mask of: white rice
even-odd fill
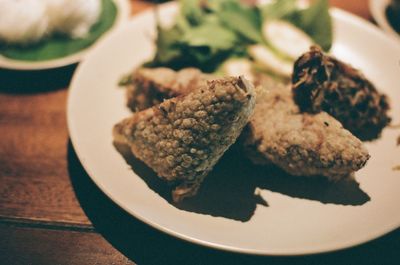
[[[93,24],[95,24],[100,14],[101,8],[101,2],[98,0],[44,0],[47,4],[47,12],[49,19],[50,23],[49,24],[53,31],[66,34],[74,38],[81,38],[85,36],[89,31]]]
[[[2,40],[9,43],[13,43],[26,44],[38,41],[44,37],[47,31],[48,25],[49,25],[46,13],[46,5],[44,1],[36,0],[0,0],[0,41]]]
[[[73,38],[83,38],[87,35],[91,28],[98,21],[101,10],[101,0],[0,0],[0,42],[25,45],[34,43],[54,33],[59,33],[67,35]]]

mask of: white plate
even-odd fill
[[[116,203],[135,217],[164,232],[188,241],[215,248],[237,252],[266,255],[293,255],[325,252],[346,248],[371,240],[397,228],[400,224],[400,172],[391,170],[393,166],[400,163],[400,148],[396,146],[396,137],[400,134],[399,130],[385,128],[382,138],[367,145],[372,157],[367,166],[355,175],[361,186],[326,186],[293,179],[293,183],[285,179],[283,184],[276,178],[268,178],[253,186],[249,172],[236,165],[235,170],[218,167],[228,181],[218,181],[218,175],[208,179],[225,186],[217,188],[207,185],[202,191],[210,195],[208,189],[217,191],[216,197],[203,196],[204,204],[197,202],[191,211],[179,209],[166,201],[139,176],[135,172],[139,172],[143,176],[144,167],[139,164],[131,168],[113,146],[112,126],[130,113],[125,106],[124,90],[116,87],[120,76],[152,57],[154,50],[152,42],[155,25],[153,11],[147,11],[137,16],[123,28],[112,34],[91,51],[77,70],[70,88],[68,103],[68,124],[72,143],[83,166],[95,183]],[[361,69],[379,88],[387,93],[392,100],[394,121],[399,124],[400,118],[399,90],[400,76],[399,59],[400,47],[372,25],[354,15],[335,9],[331,12],[334,18],[335,38],[333,54]],[[160,7],[161,17],[171,19],[176,11],[176,5],[172,3]],[[255,192],[268,203],[268,207],[257,203]],[[239,178],[228,175],[237,173]],[[150,181],[150,186],[158,184]],[[231,161],[224,160],[225,165]]]
[[[41,70],[57,68],[70,65],[78,62],[82,60],[89,50],[93,48],[96,43],[103,38],[113,30],[117,28],[122,25],[122,23],[128,20],[130,12],[130,4],[125,0],[113,0],[116,5],[117,9],[117,16],[113,26],[98,39],[97,41],[87,48],[73,54],[63,57],[55,59],[42,61],[33,62],[29,61],[17,60],[5,57],[0,54],[0,68],[6,69],[17,70]]]
[[[391,1],[392,0],[369,0],[369,8],[372,15],[377,24],[386,32],[398,40],[400,40],[400,34],[396,32],[389,22],[387,17],[386,14],[386,10],[389,5]]]

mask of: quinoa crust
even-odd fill
[[[257,101],[254,113],[251,118],[243,136],[245,149],[251,160],[257,164],[267,164],[271,162],[292,175],[310,176],[321,175],[333,180],[347,177],[353,172],[358,170],[364,166],[369,158],[368,152],[364,147],[361,141],[343,128],[340,122],[324,112],[317,114],[300,113],[299,109],[294,102],[289,87],[277,87],[271,89],[257,87]]]
[[[196,68],[186,68],[179,71],[175,71],[168,68],[161,67],[159,68],[139,68],[132,73],[131,80],[126,87],[127,105],[132,111],[140,111],[161,103],[164,99],[168,99],[180,95],[186,94],[198,87],[206,85],[207,80],[210,80],[213,76],[204,74]]]
[[[188,196],[193,196],[204,178],[218,161],[222,155],[237,139],[253,112],[255,101],[253,86],[242,77],[236,78],[231,77],[209,81],[205,86],[201,86],[185,96],[180,96],[167,100],[156,106],[137,113],[115,125],[113,133],[115,141],[129,145],[133,154],[149,166],[162,178],[177,185],[172,194],[173,200],[177,202]]]

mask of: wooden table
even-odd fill
[[[200,247],[175,239],[157,231],[140,222],[123,211],[103,194],[94,184],[83,169],[69,141],[67,128],[65,107],[68,91],[67,86],[75,67],[67,67],[62,69],[42,72],[24,72],[0,71],[0,264],[188,264],[389,264],[400,263],[400,231],[398,230],[374,241],[348,250],[322,255],[291,258],[267,257],[258,257],[228,253]],[[366,1],[356,1],[336,0],[330,3],[370,19]],[[132,9],[133,15],[153,5],[149,2],[132,1]]]

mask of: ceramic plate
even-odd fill
[[[389,22],[386,15],[386,10],[389,5],[391,1],[389,0],[369,0],[369,8],[371,13],[373,17],[376,22],[383,30],[399,40],[400,42],[400,34],[396,32]]]
[[[130,11],[130,7],[129,3],[125,0],[113,0],[116,5],[117,9],[117,16],[113,26],[98,39],[97,41],[87,48],[80,51],[67,56],[55,59],[42,61],[25,61],[8,58],[0,54],[0,68],[15,70],[41,70],[57,68],[69,65],[80,62],[84,57],[90,49],[92,49],[97,42],[108,34],[113,30],[119,27],[124,22],[126,22],[129,17]]]
[[[154,50],[153,42],[155,25],[152,10],[137,16],[122,28],[111,34],[90,52],[83,63],[79,65],[71,85],[68,103],[68,122],[71,140],[82,165],[96,184],[116,203],[135,217],[159,230],[188,241],[214,248],[237,252],[265,255],[296,255],[326,252],[346,248],[372,240],[399,227],[400,223],[399,200],[400,172],[393,169],[400,161],[400,147],[395,145],[400,129],[386,128],[380,139],[366,144],[372,157],[365,168],[356,173],[355,181],[333,184],[318,180],[306,180],[285,176],[249,165],[232,151],[223,157],[202,187],[198,196],[180,205],[171,204],[168,199],[168,188],[145,166],[132,158],[124,159],[113,145],[112,126],[131,114],[125,106],[125,97],[123,89],[116,87],[120,77],[152,57]],[[400,46],[366,21],[335,8],[332,12],[334,22],[335,40],[332,51],[334,55],[362,70],[391,99],[393,123],[400,123],[400,91],[398,85],[400,81]],[[160,7],[161,17],[171,21],[177,9],[175,2]]]

